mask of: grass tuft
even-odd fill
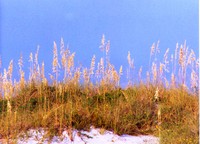
[[[104,34],[101,43],[101,48],[105,56],[95,65],[96,56],[92,57],[90,68],[75,67],[74,62],[75,53],[71,53],[68,48],[65,51],[63,39],[61,39],[61,62],[59,62],[58,50],[55,41],[54,43],[52,69],[53,71],[49,79],[45,75],[45,66],[44,61],[41,66],[38,62],[38,49],[35,55],[35,60],[33,60],[33,53],[30,54],[30,67],[29,80],[24,80],[25,73],[22,68],[23,65],[22,54],[18,62],[20,77],[19,81],[12,81],[13,61],[11,61],[8,70],[4,69],[4,73],[0,75],[0,89],[1,93],[0,102],[0,136],[8,140],[16,138],[20,133],[25,132],[30,129],[37,129],[44,128],[47,132],[46,136],[51,138],[55,135],[60,135],[64,129],[70,131],[73,129],[88,130],[92,126],[101,128],[102,134],[105,129],[114,131],[115,134],[148,135],[154,135],[159,137],[161,143],[189,143],[194,144],[198,143],[199,136],[198,121],[198,79],[198,61],[193,51],[189,54],[186,46],[186,42],[180,46],[179,59],[177,57],[179,47],[176,44],[175,57],[172,56],[171,82],[166,76],[169,71],[169,59],[168,61],[169,48],[165,53],[163,62],[158,63],[157,56],[159,52],[159,43],[152,45],[151,50],[149,64],[149,71],[147,71],[147,80],[142,80],[142,66],[139,72],[139,83],[135,83],[133,75],[134,62],[129,51],[127,59],[128,61],[127,76],[128,84],[126,88],[120,88],[120,80],[123,73],[121,66],[118,72],[110,62],[109,57],[110,41],[106,42]],[[188,76],[186,72],[189,72],[190,80],[186,81]],[[59,81],[59,77],[63,76],[63,81]]]

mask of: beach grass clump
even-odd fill
[[[52,137],[55,135],[59,135],[65,130],[72,131],[72,129],[88,130],[92,126],[113,131],[118,134],[145,135],[151,134],[159,137],[161,143],[198,143],[199,132],[198,125],[198,88],[199,60],[195,55],[194,51],[189,49],[186,45],[186,41],[183,45],[176,45],[175,52],[169,56],[171,49],[167,49],[162,60],[159,62],[158,55],[160,51],[159,42],[152,44],[149,61],[149,67],[146,79],[143,79],[141,66],[138,74],[139,78],[133,78],[133,72],[135,69],[134,62],[129,51],[127,57],[128,63],[127,72],[123,70],[122,65],[118,71],[113,64],[111,64],[109,55],[110,45],[110,41],[106,41],[103,34],[100,47],[103,52],[103,56],[97,63],[95,54],[91,59],[90,67],[76,67],[74,61],[75,53],[70,51],[68,47],[65,49],[64,41],[61,38],[60,48],[60,52],[55,41],[53,44],[53,52],[52,71],[47,78],[45,74],[45,63],[39,64],[38,60],[39,48],[35,54],[31,53],[29,57],[29,78],[25,80],[25,73],[23,69],[23,59],[22,54],[18,62],[19,70],[19,81],[13,80],[13,61],[10,62],[8,69],[4,69],[3,73],[0,74],[0,89],[1,93],[0,100],[0,136],[8,141],[17,137],[21,132],[25,132],[30,129],[45,128],[47,137]],[[127,73],[127,88],[120,87],[121,78]],[[139,79],[138,84],[134,79]]]

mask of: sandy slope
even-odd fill
[[[108,131],[100,129],[93,128],[91,127],[90,131],[80,131],[74,130],[70,132],[68,131],[64,131],[60,137],[54,136],[50,143],[53,144],[159,144],[159,140],[157,137],[151,136],[135,136],[125,135],[119,136],[110,131]],[[35,144],[42,143],[47,144],[49,143],[48,138],[46,138],[44,137],[45,131],[42,129],[38,130],[30,130],[27,132],[25,137],[19,137],[15,142],[19,144]],[[0,141],[1,144],[5,143],[5,141]]]

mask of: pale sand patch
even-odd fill
[[[159,140],[157,137],[151,136],[147,136],[141,135],[141,136],[121,135],[122,136],[117,135],[110,131],[100,129],[91,127],[90,131],[84,131],[72,130],[71,132],[67,131],[63,131],[62,135],[58,137],[59,136],[54,136],[52,140],[50,142],[49,139],[44,137],[45,133],[46,132],[42,129],[36,130],[30,130],[25,134],[21,134],[22,137],[20,137],[16,140],[17,144],[36,144],[40,143],[45,144],[51,143],[52,144],[159,144]],[[3,144],[7,141],[3,140],[0,140],[0,144]]]

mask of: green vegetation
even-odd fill
[[[50,137],[61,134],[64,129],[70,130],[74,128],[88,130],[91,125],[113,131],[118,134],[130,134],[134,135],[145,134],[151,134],[160,137],[160,142],[168,144],[173,143],[187,144],[189,143],[194,144],[198,143],[199,136],[198,121],[198,78],[198,60],[195,56],[193,50],[189,53],[185,43],[180,49],[178,59],[178,44],[176,49],[172,64],[171,82],[168,82],[165,76],[165,72],[167,72],[169,63],[167,56],[169,50],[166,51],[163,63],[155,61],[158,50],[158,45],[153,44],[151,50],[149,65],[151,71],[147,72],[147,77],[146,81],[140,79],[140,84],[133,84],[132,79],[132,74],[134,65],[129,52],[127,57],[129,65],[127,76],[129,82],[127,88],[123,89],[119,85],[122,72],[122,66],[118,72],[110,62],[108,57],[109,47],[109,41],[105,43],[105,39],[103,35],[101,48],[105,53],[105,57],[100,59],[96,69],[95,64],[95,55],[92,59],[90,68],[79,68],[74,67],[74,59],[75,53],[70,53],[69,49],[64,50],[64,43],[61,39],[61,69],[59,66],[59,57],[57,51],[57,46],[54,42],[53,67],[53,72],[50,76],[52,83],[48,82],[45,76],[45,72],[44,62],[40,66],[37,59],[38,51],[35,55],[35,59],[33,61],[33,53],[30,54],[30,66],[29,81],[24,79],[25,74],[22,68],[23,62],[21,57],[18,63],[19,65],[20,81],[12,81],[12,72],[13,62],[11,61],[7,71],[6,68],[1,76],[0,87],[2,95],[0,98],[0,133],[2,137],[8,140],[16,137],[21,132],[33,128],[43,128],[48,131],[47,136]],[[187,88],[186,84],[187,72],[191,72],[190,84],[191,88]],[[58,82],[59,73],[63,69],[63,81]],[[139,77],[141,76],[142,71],[140,68]],[[179,74],[176,73],[178,69]]]

